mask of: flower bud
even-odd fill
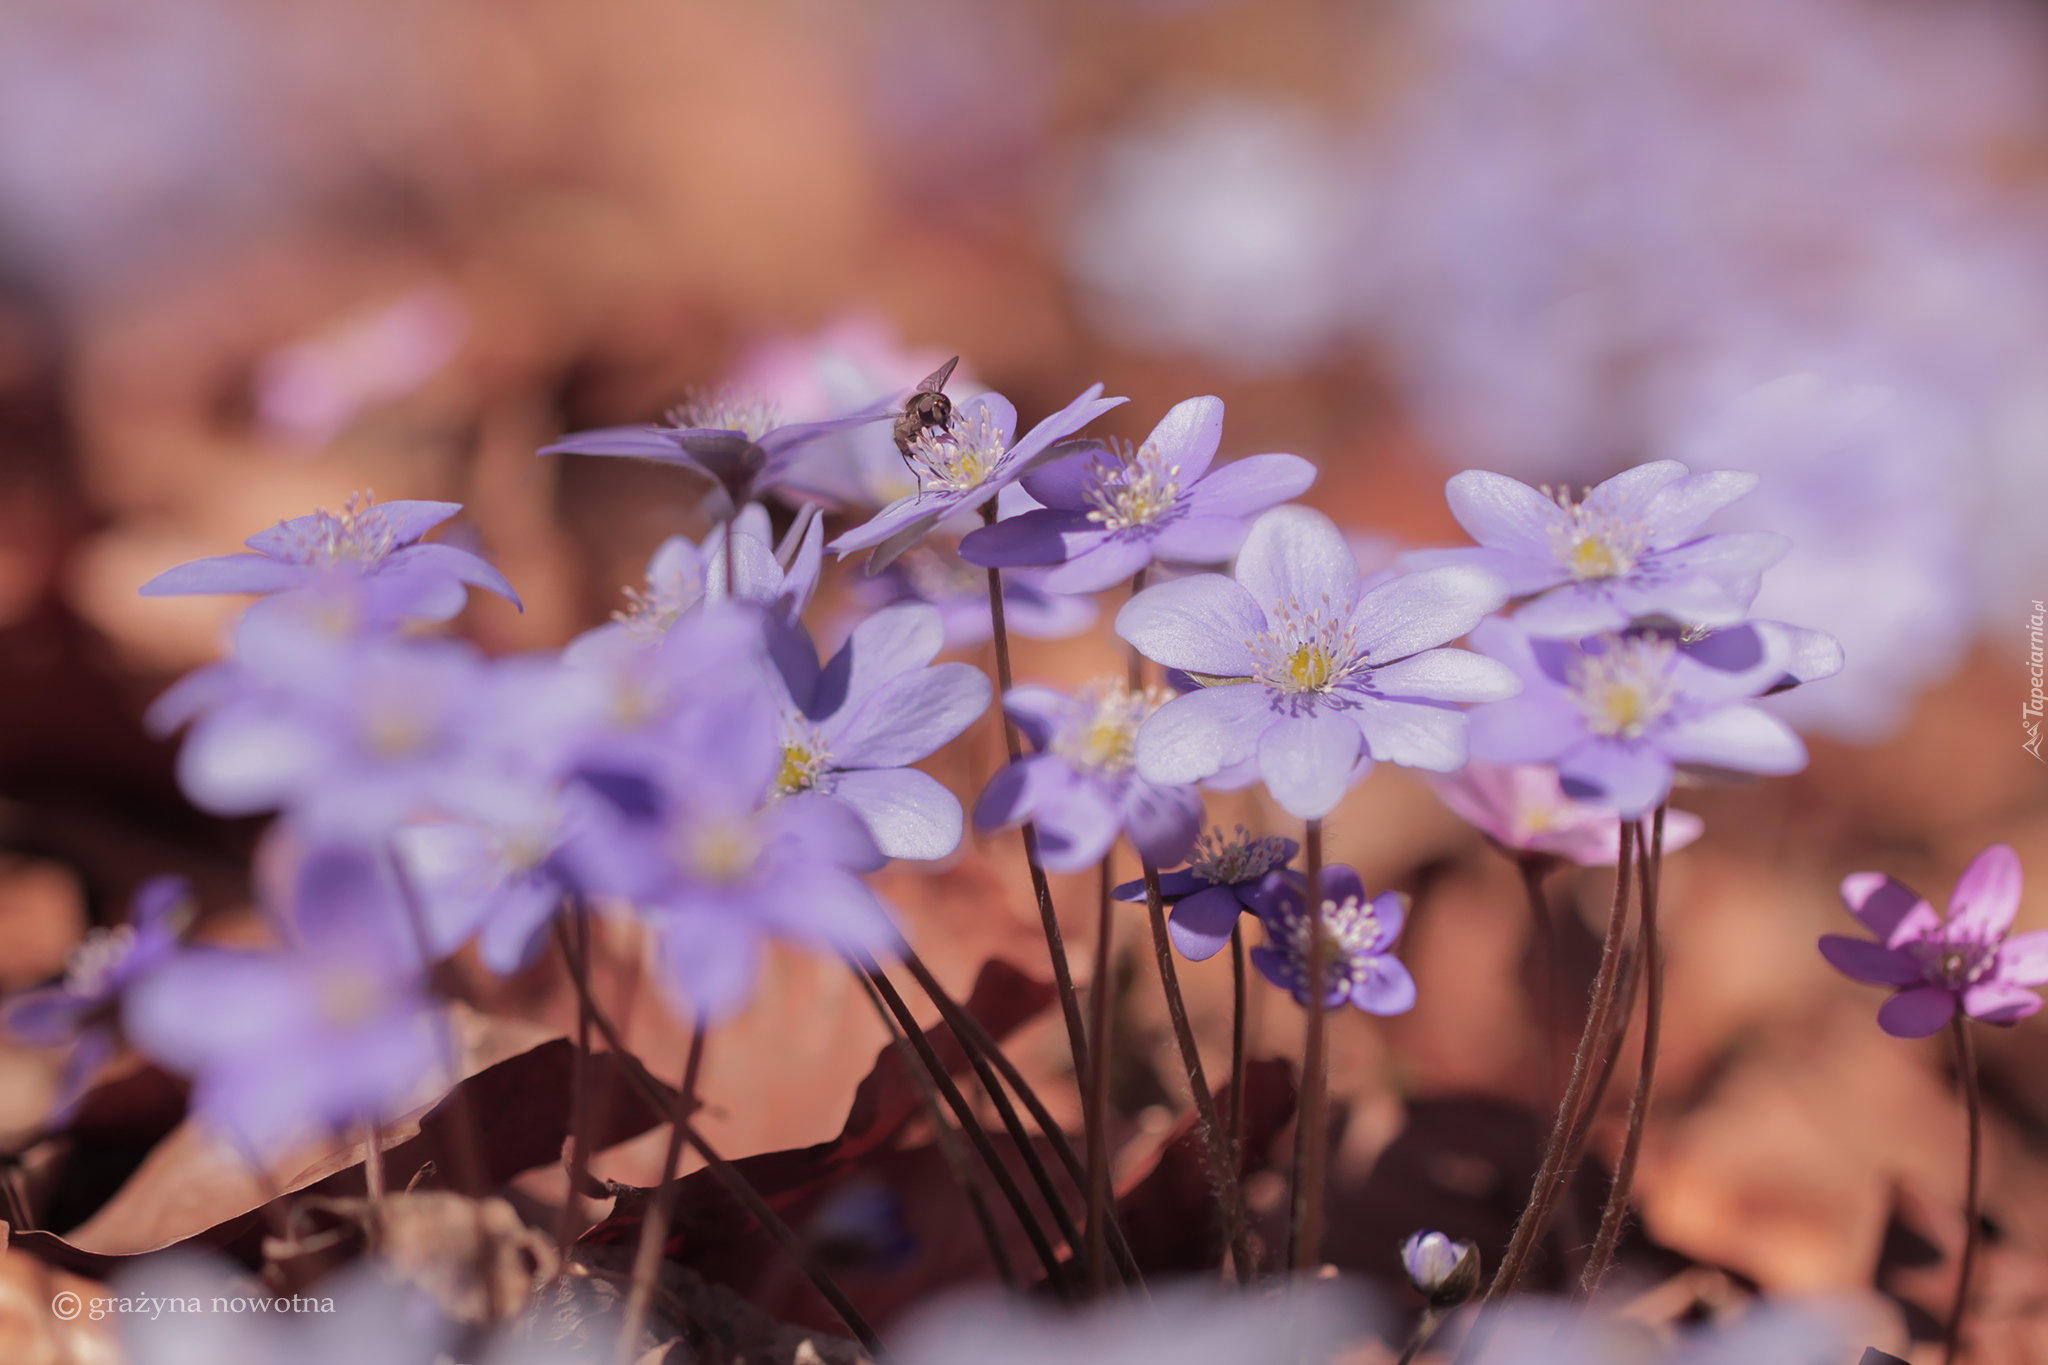
[[[1455,1307],[1472,1297],[1479,1287],[1481,1268],[1479,1254],[1475,1245],[1454,1241],[1440,1231],[1417,1231],[1402,1246],[1401,1259],[1409,1280],[1434,1309]]]

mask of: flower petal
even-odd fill
[[[760,966],[762,934],[747,917],[698,911],[678,914],[653,914],[648,917],[656,932],[661,962],[671,983],[680,990],[690,1013],[701,1017],[708,1023],[717,1023],[739,1012],[751,997]]]
[[[1732,705],[1671,726],[1657,742],[1672,761],[1730,771],[1782,776],[1805,768],[1808,756],[1802,740],[1778,718],[1752,706]]]
[[[807,714],[816,721],[859,706],[887,681],[928,665],[945,645],[945,626],[941,611],[927,602],[904,601],[879,609],[862,620],[823,670],[814,687]]]
[[[1153,553],[1156,557],[1189,564],[1221,563],[1235,555],[1248,533],[1250,522],[1242,518],[1228,515],[1189,514],[1176,517],[1164,523],[1151,540]]]
[[[2001,946],[1997,962],[1998,979],[2024,986],[2048,985],[2048,929],[2011,936]]]
[[[1213,469],[1187,490],[1181,502],[1191,517],[1228,516],[1247,518],[1300,496],[1314,484],[1318,471],[1312,463],[1298,456],[1282,453],[1250,455]]]
[[[1048,508],[1028,512],[973,531],[960,541],[960,556],[970,563],[987,567],[1040,566],[1062,564],[1076,551],[1071,538],[1091,532],[1090,549],[1107,535],[1087,520],[1083,512]]]
[[[1845,877],[1839,889],[1847,910],[1882,942],[1896,947],[1898,931],[1908,923],[1931,925],[1938,929],[1939,921],[1931,907],[1916,891],[1893,878],[1879,872],[1858,872]]]
[[[963,836],[964,813],[959,799],[939,781],[919,770],[896,768],[840,773],[831,794],[854,810],[866,826],[880,852],[893,859],[934,860],[947,857],[957,850]]]
[[[1365,1012],[1382,1016],[1398,1015],[1412,1009],[1417,999],[1417,987],[1412,975],[1400,960],[1391,956],[1375,956],[1369,960],[1355,982],[1350,995],[1351,1003]]]
[[[1643,520],[1649,527],[1653,545],[1661,548],[1677,544],[1696,534],[1712,515],[1754,490],[1760,480],[1758,474],[1730,470],[1685,475],[1659,488],[1644,508]]]
[[[1120,610],[1115,622],[1116,633],[1146,656],[1168,667],[1218,677],[1249,677],[1257,668],[1249,643],[1267,629],[1266,617],[1250,593],[1237,583],[1219,574],[1199,574],[1152,586],[1131,598]]]
[[[1661,489],[1689,475],[1689,467],[1677,461],[1668,459],[1649,462],[1619,473],[1594,488],[1584,501],[1589,506],[1625,515],[1642,516]]]
[[[897,676],[879,685],[850,715],[844,709],[821,729],[836,766],[847,768],[893,768],[919,761],[959,735],[988,709],[994,689],[981,669],[963,662],[948,662]]]
[[[1128,838],[1144,860],[1155,866],[1179,863],[1190,853],[1200,833],[1203,809],[1200,797],[1192,786],[1152,784],[1134,776],[1130,779],[1122,800],[1122,822]]]
[[[2003,936],[2015,920],[2022,891],[2022,869],[2017,853],[2010,845],[1999,843],[1984,849],[1965,870],[1954,889],[1949,906],[1948,921],[1951,933],[1959,930],[1978,941],[1989,942]]]
[[[1916,1038],[1928,1036],[1943,1029],[1954,1016],[1957,1004],[1955,993],[1946,987],[1929,985],[1901,991],[1885,1003],[1878,1012],[1878,1023],[1884,1031],[1895,1037]]]
[[[1200,689],[1169,701],[1142,724],[1137,741],[1137,765],[1140,776],[1148,781],[1167,785],[1197,781],[1244,761],[1256,752],[1262,732],[1275,719],[1266,689],[1252,683]]]
[[[1061,759],[1043,754],[1025,756],[1009,764],[992,777],[977,800],[973,816],[976,829],[984,834],[1032,819],[1045,804],[1061,797],[1076,780],[1072,768]]]
[[[1572,582],[1555,588],[1516,609],[1512,621],[1531,635],[1551,639],[1579,639],[1586,636],[1625,628],[1632,621],[1632,612],[1616,598],[1609,585],[1603,582]]]
[[[1566,795],[1612,807],[1624,818],[1635,819],[1647,814],[1669,795],[1673,766],[1663,753],[1648,745],[1595,740],[1569,755],[1558,764]]]
[[[1467,743],[1470,756],[1483,762],[1502,765],[1555,762],[1589,738],[1583,714],[1556,690],[1533,687],[1514,698],[1474,708],[1468,718]]]
[[[1998,981],[1984,981],[1968,988],[1963,994],[1962,1005],[1966,1015],[1987,1023],[2010,1024],[2039,1012],[2044,1002],[2036,992],[2018,984]]]
[[[1401,575],[1365,593],[1350,618],[1358,643],[1373,661],[1383,663],[1443,645],[1473,630],[1488,614],[1499,609],[1507,599],[1505,584],[1489,571],[1469,566],[1450,566]]]
[[[687,462],[672,430],[648,425],[610,427],[571,434],[537,451],[537,455],[574,454],[638,457],[673,462]]]
[[[1122,829],[1122,814],[1102,782],[1079,776],[1040,803],[1034,821],[1038,831],[1041,859],[1046,869],[1060,873],[1078,872],[1095,867],[1104,857]]]
[[[1027,464],[1040,453],[1112,409],[1129,401],[1126,397],[1101,398],[1103,386],[1099,383],[1090,387],[1061,410],[1045,418],[1014,444],[1004,461],[1014,469]]]
[[[1506,476],[1483,470],[1468,470],[1452,477],[1446,484],[1445,497],[1453,516],[1478,545],[1539,561],[1556,560],[1548,531],[1560,516],[1558,507],[1534,488]]]
[[[1372,687],[1380,696],[1405,699],[1414,698],[1466,703],[1493,702],[1513,697],[1521,691],[1522,683],[1512,670],[1495,659],[1463,649],[1437,648],[1416,653],[1372,671],[1369,676]]]
[[[1148,537],[1119,535],[1104,537],[1091,547],[1046,573],[1041,582],[1046,590],[1059,593],[1080,594],[1102,591],[1129,580],[1153,559],[1153,547]]]
[[[1825,935],[1817,943],[1822,956],[1838,970],[1858,981],[1879,985],[1906,986],[1922,984],[1926,977],[1918,962],[1910,955],[1868,940],[1840,935]]]
[[[1451,772],[1464,765],[1467,757],[1467,717],[1463,711],[1428,704],[1360,697],[1350,714],[1365,737],[1367,750],[1374,760],[1437,772]]]
[[[1209,886],[1182,899],[1169,916],[1168,930],[1174,944],[1183,957],[1191,961],[1203,961],[1213,956],[1227,945],[1244,907],[1233,890],[1222,886]]]
[[[1222,400],[1214,396],[1199,396],[1176,403],[1153,429],[1145,444],[1154,446],[1166,457],[1167,463],[1178,466],[1183,488],[1202,479],[1209,469],[1219,447],[1225,411]]]
[[[146,597],[197,594],[265,594],[293,589],[304,583],[312,572],[305,566],[251,553],[197,559],[174,567],[147,581],[138,591]]]
[[[1354,552],[1329,517],[1311,508],[1290,504],[1266,511],[1254,522],[1237,557],[1235,580],[1263,610],[1292,602],[1299,613],[1320,609],[1324,615],[1348,616],[1358,599],[1360,574]],[[1437,645],[1454,636],[1448,634],[1427,642]]]
[[[1347,792],[1363,739],[1357,723],[1349,715],[1330,709],[1318,709],[1305,715],[1281,717],[1273,722],[1258,739],[1259,772],[1273,798],[1289,813],[1301,819],[1320,819],[1334,810]]]

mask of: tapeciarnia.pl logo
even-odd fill
[[[2044,659],[2044,618],[2048,618],[2048,608],[2041,599],[2032,601],[2033,610],[2030,620],[2028,665],[2031,681],[2029,697],[2023,705],[2022,724],[2027,737],[2022,747],[2038,761],[2043,761],[2041,732],[2044,709]]]

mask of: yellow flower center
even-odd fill
[[[1671,674],[1676,655],[1676,644],[1659,638],[1623,639],[1608,635],[1604,652],[1583,654],[1573,666],[1570,675],[1570,694],[1594,734],[1636,740],[1670,711],[1677,697]]]
[[[729,884],[743,880],[753,869],[762,850],[759,838],[750,823],[738,820],[714,818],[690,822],[682,834],[683,865],[704,881]]]
[[[1359,647],[1348,614],[1324,592],[1319,603],[1305,611],[1294,596],[1267,610],[1269,629],[1245,643],[1254,657],[1257,680],[1288,694],[1326,693],[1367,667],[1367,652]]]
[[[1648,532],[1639,521],[1593,505],[1586,501],[1574,502],[1568,488],[1542,490],[1554,500],[1561,514],[1548,527],[1552,547],[1561,565],[1578,581],[1588,581],[1620,577],[1632,572],[1648,545]]]
[[[1108,775],[1124,773],[1134,765],[1137,732],[1141,725],[1166,699],[1156,687],[1134,693],[1122,678],[1105,678],[1087,685],[1077,697],[1073,718],[1059,728],[1050,749],[1078,769]]]
[[[990,409],[977,405],[971,417],[957,410],[945,430],[922,429],[910,446],[909,461],[919,480],[919,492],[933,491],[970,492],[982,485],[993,473],[1007,450]]]
[[[831,756],[821,734],[814,728],[794,720],[790,725],[793,734],[783,742],[781,763],[776,781],[776,795],[788,795],[819,789],[829,769]]]
[[[1152,524],[1173,510],[1178,503],[1180,466],[1168,463],[1163,453],[1149,442],[1133,451],[1128,445],[1110,444],[1106,453],[1091,460],[1086,497],[1093,506],[1086,519],[1111,532]]]

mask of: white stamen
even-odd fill
[[[1327,693],[1367,666],[1367,652],[1358,646],[1348,610],[1342,609],[1324,592],[1319,603],[1305,610],[1294,596],[1266,611],[1270,629],[1245,641],[1255,660],[1255,676],[1269,686],[1289,694]]]
[[[133,926],[124,924],[95,930],[70,950],[66,958],[65,992],[73,997],[92,998],[106,993],[113,978],[134,948],[136,936]]]
[[[1670,711],[1678,695],[1671,675],[1677,652],[1676,644],[1654,636],[1625,638],[1607,635],[1604,653],[1583,653],[1570,669],[1570,696],[1594,734],[1636,740]]]
[[[688,402],[669,411],[668,420],[677,428],[740,431],[751,441],[758,441],[777,425],[776,404],[761,395],[729,387],[708,391],[692,391]]]
[[[1061,725],[1051,741],[1050,750],[1082,771],[1112,776],[1128,771],[1134,766],[1137,731],[1144,721],[1168,699],[1158,687],[1134,693],[1122,678],[1097,679],[1081,690],[1069,718]]]
[[[993,413],[986,405],[977,405],[970,417],[957,408],[945,430],[923,428],[910,445],[909,461],[918,478],[920,491],[972,492],[989,479],[1007,451]]]
[[[352,495],[340,513],[321,508],[303,520],[309,524],[287,528],[295,543],[285,556],[295,563],[326,566],[344,562],[370,564],[381,560],[394,549],[396,533],[388,523],[384,509],[376,506],[371,491]]]
[[[1583,499],[1574,503],[1570,489],[1545,487],[1541,491],[1555,502],[1561,513],[1549,526],[1549,536],[1555,556],[1576,580],[1585,581],[1624,576],[1631,572],[1648,545],[1648,531],[1639,520],[1596,507]]]
[[[1089,462],[1086,497],[1093,506],[1086,519],[1111,532],[1153,524],[1171,513],[1178,506],[1180,465],[1168,463],[1162,451],[1149,442],[1133,451],[1129,444],[1111,442],[1107,450]]]

